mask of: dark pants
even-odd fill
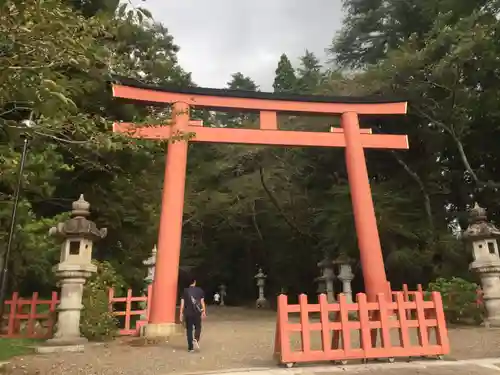
[[[188,346],[188,350],[193,350],[193,329],[194,331],[194,337],[198,342],[200,339],[202,325],[201,320],[201,316],[199,315],[195,315],[197,316],[186,316],[185,318],[187,338]]]

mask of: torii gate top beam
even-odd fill
[[[380,98],[366,97],[339,97],[308,95],[308,96],[277,93],[257,92],[238,90],[191,88],[177,89],[150,85],[139,83],[130,79],[120,78],[112,84],[113,97],[152,103],[160,103],[171,104],[177,102],[183,102],[191,106],[212,109],[236,109],[253,111],[293,112],[307,114],[340,114],[348,112],[354,112],[361,115],[378,115],[407,114],[407,101],[384,100]]]
[[[328,132],[291,131],[278,129],[277,112],[300,114],[329,115],[333,116],[346,113],[352,113],[369,115],[398,114],[406,113],[407,103],[403,101],[392,101],[369,98],[313,96],[305,96],[259,92],[198,88],[176,89],[147,85],[128,79],[122,79],[117,83],[113,83],[112,88],[114,97],[137,101],[150,104],[181,104],[186,107],[231,110],[258,111],[260,115],[260,129],[242,129],[219,127],[204,127],[200,121],[192,120],[181,126],[174,124],[163,126],[148,126],[142,127],[128,123],[114,123],[114,132],[125,133],[132,137],[150,139],[168,139],[179,132],[195,134],[191,141],[202,142],[232,143],[262,145],[293,146],[346,147],[343,129],[333,128]],[[407,135],[371,134],[370,129],[360,129],[360,139],[362,147],[384,149],[409,149]]]

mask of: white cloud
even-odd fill
[[[175,42],[180,46],[179,60],[182,67],[186,70],[192,72],[194,81],[202,87],[224,87],[232,73],[240,71],[244,74],[251,76],[262,89],[266,90],[270,89],[279,57],[282,53],[286,53],[295,64],[306,48],[316,53],[318,57],[325,59],[324,49],[330,44],[336,31],[340,28],[342,17],[341,0],[254,0],[250,1],[232,0],[147,0],[139,3],[151,11],[155,19],[163,23],[174,37]]]

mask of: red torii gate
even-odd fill
[[[164,126],[154,126],[140,127],[131,123],[116,123],[113,130],[136,138],[157,139],[167,139],[172,135],[191,132],[195,134],[190,142],[211,142],[268,145],[297,146],[344,147],[360,256],[366,291],[369,299],[374,301],[378,293],[387,293],[388,287],[365,159],[364,148],[386,149],[409,149],[407,135],[372,135],[370,129],[360,129],[357,115],[379,115],[406,114],[408,103],[400,101],[385,101],[378,99],[343,97],[303,96],[216,89],[192,88],[179,90],[141,84],[125,78],[112,84],[113,97],[161,105],[169,104],[173,106],[171,124]],[[188,141],[177,141],[168,143],[159,230],[158,248],[149,322],[143,333],[149,337],[169,336],[174,330],[181,240],[187,159]],[[224,110],[256,111],[260,113],[260,129],[246,129],[203,127],[203,122],[189,119],[191,107]],[[301,114],[341,115],[341,128],[332,128],[330,133],[278,130],[277,112]]]

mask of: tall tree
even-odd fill
[[[223,126],[236,127],[248,127],[249,123],[254,122],[257,118],[254,114],[244,113],[237,113],[233,111],[229,113],[217,113],[215,117],[216,118],[216,122]],[[231,75],[231,80],[227,84],[226,88],[231,90],[256,91],[258,90],[258,87],[254,81],[249,77],[240,72],[238,72]]]
[[[344,4],[347,14],[343,22],[343,26],[334,39],[329,51],[340,66],[357,68],[376,63],[380,59],[386,56],[388,52],[398,48],[411,39],[419,42],[420,48],[428,32],[430,32],[437,17],[449,14],[447,22],[453,24],[465,16],[469,15],[476,9],[480,9],[494,2],[490,0],[479,0],[475,1],[461,0],[409,0],[405,1],[395,0],[345,0]]]
[[[300,58],[300,65],[297,71],[298,75],[297,80],[297,91],[300,93],[311,93],[315,91],[322,83],[324,78],[322,71],[322,65],[319,60],[313,52],[306,50],[305,54]]]
[[[257,91],[258,87],[254,81],[249,77],[240,72],[238,72],[231,75],[231,79],[227,84],[227,88],[232,90],[236,90]]]
[[[277,68],[275,72],[275,76],[273,86],[275,92],[291,93],[295,91],[297,82],[297,79],[295,75],[295,71],[289,59],[286,54],[282,54],[278,63]]]

